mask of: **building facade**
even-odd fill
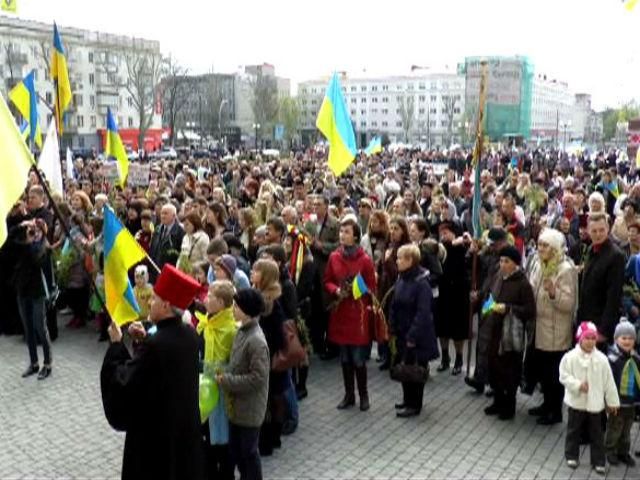
[[[468,125],[465,130],[464,111],[464,77],[454,73],[430,73],[413,75],[364,78],[351,78],[342,73],[341,85],[356,135],[356,139],[359,147],[365,146],[371,138],[378,135],[385,136],[392,142],[423,144],[430,147],[441,146],[446,147],[454,143],[464,143]],[[301,82],[298,86],[298,94],[301,110],[301,123],[304,131],[313,132],[318,112],[321,105],[329,78]]]
[[[73,148],[102,150],[102,138],[99,132],[105,129],[107,108],[111,107],[124,141],[132,150],[138,148],[138,114],[133,99],[124,86],[128,78],[124,56],[128,51],[146,52],[160,56],[160,43],[155,41],[59,26],[59,30],[65,47],[73,99],[65,120],[65,133],[61,142]],[[0,22],[0,76],[4,80],[0,86],[5,94],[31,70],[35,70],[36,90],[41,98],[39,105],[40,127],[44,133],[53,116],[50,107],[54,100],[53,84],[49,73],[50,51],[52,47],[53,25],[11,17],[1,16]],[[161,118],[161,109],[155,106],[151,125],[145,136],[145,149],[158,149],[162,141]]]

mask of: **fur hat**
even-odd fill
[[[261,293],[257,290],[253,288],[246,288],[238,290],[234,297],[234,300],[239,309],[248,316],[252,318],[258,317],[263,311],[265,307],[264,300]]]

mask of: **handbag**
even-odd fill
[[[499,352],[501,354],[508,352],[515,352],[520,353],[524,351],[524,323],[510,310],[504,317],[502,327],[502,333]]]
[[[272,370],[280,372],[285,371],[302,363],[306,357],[306,352],[301,343],[299,338],[297,329],[294,320],[286,320],[283,324],[284,348],[279,351],[273,356],[271,364]]]
[[[378,344],[385,343],[389,341],[389,330],[384,313],[381,306],[372,306],[371,309],[371,318],[370,327],[372,330],[372,337]]]
[[[403,383],[426,383],[429,377],[429,368],[428,363],[426,366],[422,366],[416,363],[407,364],[402,362],[391,367],[390,372],[390,376],[392,380]]]

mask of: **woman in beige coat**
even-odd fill
[[[184,223],[185,234],[182,242],[180,255],[177,267],[186,273],[191,274],[197,264],[207,261],[206,249],[209,243],[209,236],[204,232],[201,217],[195,212],[190,212],[184,219]]]
[[[535,346],[534,355],[544,396],[543,404],[529,410],[529,415],[538,416],[537,424],[551,425],[562,421],[562,403],[565,391],[559,380],[559,365],[562,357],[572,346],[573,321],[578,297],[578,287],[577,272],[573,264],[564,253],[565,245],[564,237],[559,231],[547,228],[540,233],[538,240],[538,252],[532,259],[527,270],[527,276],[533,288],[536,303]]]

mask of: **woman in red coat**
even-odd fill
[[[360,400],[360,410],[365,411],[370,408],[367,386],[367,376],[366,361],[372,339],[369,324],[371,300],[370,295],[364,295],[357,300],[353,298],[352,287],[354,278],[360,273],[370,292],[376,292],[376,285],[373,262],[359,245],[360,237],[360,227],[355,219],[347,218],[342,221],[340,227],[340,247],[330,255],[324,276],[324,287],[334,301],[329,323],[328,336],[330,341],[339,345],[345,391],[345,395],[337,408],[345,409],[355,405],[354,374],[357,383]]]

